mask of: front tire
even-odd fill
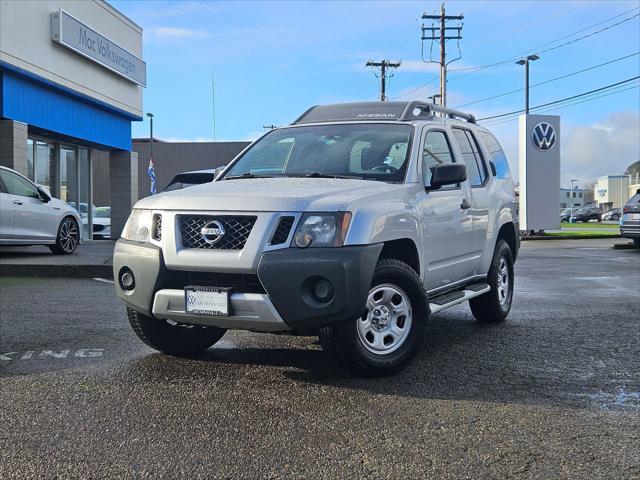
[[[219,341],[225,333],[225,329],[214,327],[189,326],[180,324],[170,325],[167,321],[146,316],[127,307],[128,319],[136,335],[147,345],[166,354],[178,356],[193,356],[209,348]]]
[[[514,279],[513,256],[510,248],[506,241],[499,240],[496,246],[487,278],[491,290],[483,295],[469,300],[470,309],[474,317],[481,323],[499,323],[504,321],[508,316],[512,303]]]
[[[362,317],[350,320],[320,329],[320,342],[324,350],[337,360],[339,364],[349,371],[363,376],[382,376],[394,374],[403,369],[418,352],[425,339],[429,318],[429,310],[427,296],[419,276],[409,265],[394,259],[381,259],[377,264],[368,296],[366,310]]]
[[[71,217],[65,217],[60,224],[57,235],[55,244],[49,246],[51,251],[56,254],[71,254],[75,252],[80,242],[80,230],[77,221]]]

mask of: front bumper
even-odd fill
[[[186,273],[166,268],[161,248],[154,245],[137,243],[120,239],[116,244],[113,261],[115,285],[118,296],[129,307],[145,315],[185,323],[269,332],[290,330],[309,331],[336,322],[361,315],[365,307],[366,299],[382,244],[336,248],[314,248],[302,249],[288,248],[263,252],[257,270],[260,285],[258,290],[248,292],[239,287],[230,291],[230,317],[195,315],[185,312],[184,291],[179,279]],[[319,279],[327,280],[332,286],[333,296],[322,303],[313,298],[312,288]],[[130,291],[123,290],[118,282],[124,267],[131,270],[135,278],[135,288]],[[198,272],[198,278],[208,283],[218,277],[214,266],[210,272]]]

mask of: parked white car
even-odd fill
[[[96,207],[93,211],[93,239],[111,239],[110,220],[110,207]]]
[[[74,252],[81,241],[80,230],[81,218],[78,211],[60,199],[52,198],[46,191],[12,169],[0,166],[0,245],[47,245],[53,253],[62,254],[70,254]]]

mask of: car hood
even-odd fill
[[[337,211],[345,209],[348,203],[359,197],[385,193],[391,190],[404,188],[402,184],[389,184],[384,182],[353,179],[272,178],[264,179],[246,179],[226,180],[199,185],[144,198],[137,203],[135,208],[163,210],[204,210],[227,211]]]

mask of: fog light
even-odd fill
[[[307,232],[299,232],[295,235],[294,239],[295,245],[300,248],[305,248],[309,246],[312,242],[313,240],[313,236],[311,233]]]
[[[132,291],[135,287],[135,278],[132,271],[128,267],[124,267],[120,270],[119,279],[119,283],[122,289],[128,291]]]
[[[321,302],[326,302],[332,299],[334,292],[332,284],[328,280],[322,279],[317,281],[314,287],[314,294],[317,300]]]

